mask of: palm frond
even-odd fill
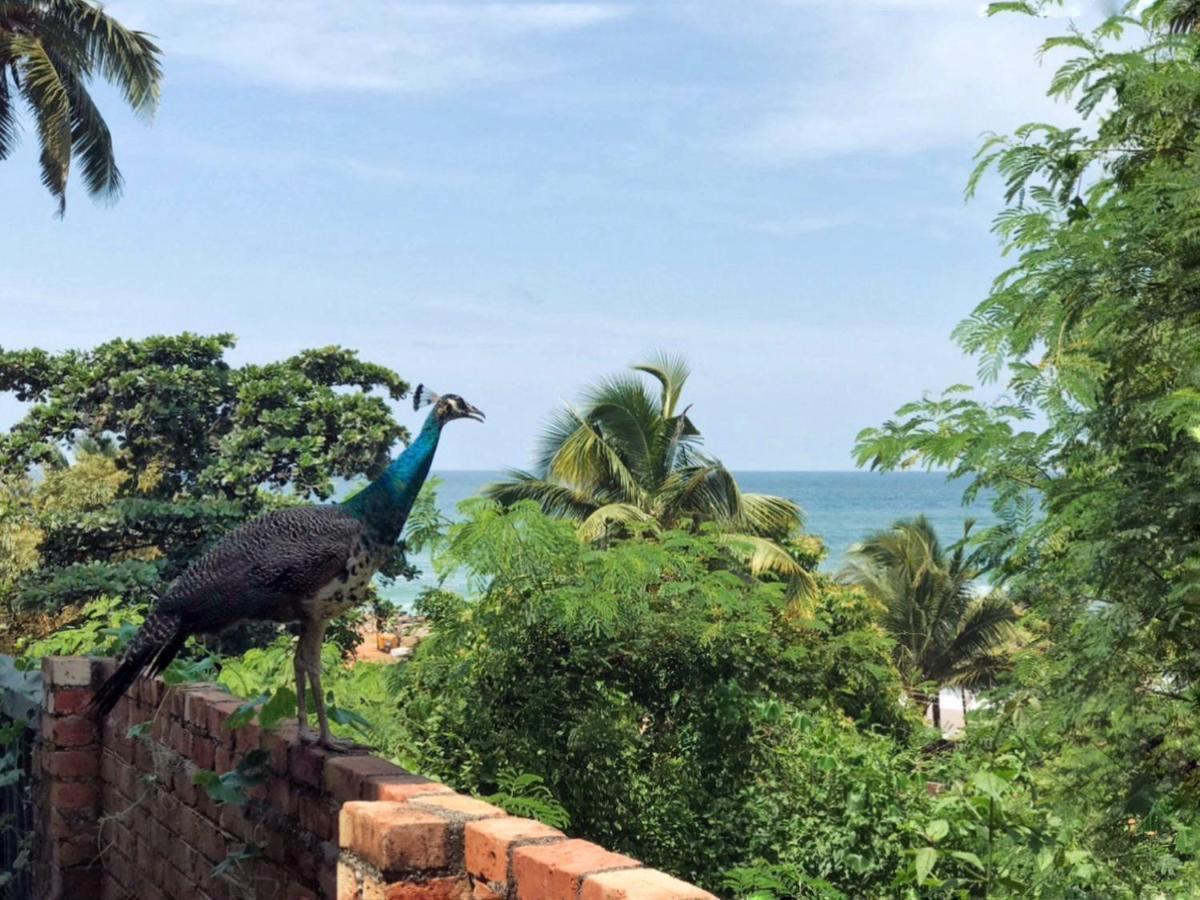
[[[13,101],[12,90],[10,83],[8,66],[4,65],[2,61],[5,57],[3,47],[4,39],[0,37],[0,160],[6,159],[15,147],[19,137],[15,105]]]
[[[671,473],[660,492],[660,504],[664,516],[668,521],[688,517],[734,527],[741,526],[743,515],[740,491],[735,480],[719,460],[703,459],[693,465],[682,467]]]
[[[613,524],[628,526],[636,526],[641,529],[653,531],[657,529],[657,521],[653,516],[636,506],[626,503],[610,503],[598,508],[580,524],[578,534],[584,542],[594,542],[607,536],[609,526]]]
[[[574,410],[569,410],[576,422],[576,428],[561,445],[547,467],[546,475],[548,480],[586,487],[610,483],[618,485],[625,501],[641,505],[644,500],[644,491],[635,474],[630,469],[618,450],[592,422]]]
[[[632,366],[633,369],[650,375],[660,382],[661,390],[660,416],[665,419],[673,418],[683,389],[691,373],[690,367],[682,356],[662,353],[650,362]]]
[[[102,7],[87,0],[47,0],[47,17],[68,24],[82,41],[85,53],[103,77],[118,88],[131,108],[139,115],[149,116],[157,109],[162,83],[161,52],[150,36],[143,32],[127,29],[105,12]]]
[[[71,137],[74,154],[80,160],[84,184],[90,195],[114,200],[122,190],[122,177],[116,164],[111,133],[90,95],[82,83],[72,75],[64,73],[64,81],[68,91],[72,116],[71,125]]]
[[[744,555],[749,563],[751,573],[755,575],[773,574],[784,577],[812,581],[812,575],[791,556],[784,547],[772,540],[755,535],[740,533],[721,533],[716,538],[719,542]]]
[[[753,493],[741,493],[742,514],[746,524],[755,533],[781,538],[802,527],[804,523],[803,513],[799,505],[788,499],[772,495]]]
[[[597,498],[585,492],[566,485],[552,482],[539,478],[534,474],[518,470],[506,471],[507,480],[491,483],[482,490],[483,495],[507,507],[524,500],[531,500],[538,503],[544,513],[555,517],[579,520],[586,520],[601,504]]]
[[[71,157],[71,111],[68,90],[50,53],[39,38],[21,35],[10,35],[7,40],[8,50],[13,54],[20,77],[20,89],[37,123],[41,150],[42,182],[58,201],[60,216],[65,209],[65,192]]]

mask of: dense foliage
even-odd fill
[[[613,376],[585,390],[581,407],[568,406],[554,414],[539,442],[535,471],[511,471],[507,480],[489,486],[484,493],[505,504],[532,499],[547,513],[579,522],[580,535],[598,544],[631,532],[714,523],[719,527],[723,541],[748,558],[755,574],[768,573],[793,580],[795,588],[811,588],[808,572],[823,552],[818,542],[799,534],[803,516],[797,504],[782,497],[741,492],[735,478],[718,459],[701,451],[702,435],[689,415],[691,406],[679,408],[690,370],[683,359],[667,356],[632,368],[657,382],[657,397],[638,376]]]
[[[922,710],[930,707],[934,726],[941,726],[940,692],[944,687],[976,691],[993,685],[999,672],[1005,667],[1011,643],[1015,638],[1018,613],[1003,591],[983,591],[980,586],[981,570],[966,545],[973,524],[967,523],[961,540],[947,554],[930,522],[921,515],[912,520],[896,522],[891,528],[870,534],[853,548],[843,579],[860,587],[881,605],[879,622],[894,639],[894,659],[909,694]]]
[[[994,168],[1005,185],[1009,205],[995,225],[1013,263],[956,335],[965,349],[979,356],[984,381],[1007,377],[1009,394],[997,404],[975,400],[961,387],[903,408],[898,419],[860,435],[858,459],[885,468],[921,463],[948,467],[971,480],[971,491],[992,487],[1003,524],[984,536],[984,544],[1014,597],[1030,607],[1043,623],[1042,640],[1008,691],[1029,693],[1040,704],[1022,733],[1044,796],[1085,839],[1128,894],[1200,884],[1195,838],[1200,822],[1200,742],[1196,716],[1200,670],[1200,292],[1198,288],[1200,174],[1200,36],[1192,28],[1195,3],[1137,3],[1090,34],[1075,33],[1050,41],[1046,48],[1074,51],[1053,79],[1052,94],[1072,98],[1091,128],[1032,124],[989,142],[982,152],[979,175]],[[996,5],[1034,13],[1038,4],[1010,3]]]
[[[393,443],[408,436],[376,389],[397,400],[407,392],[407,384],[389,369],[361,361],[354,352],[336,348],[309,350],[281,362],[233,367],[223,357],[234,344],[232,336],[180,336],[113,341],[86,352],[0,351],[0,387],[28,405],[25,416],[0,438],[0,539],[15,552],[0,565],[0,604],[10,612],[33,609],[53,613],[101,595],[120,595],[132,602],[146,601],[225,531],[269,505],[332,494],[335,479],[377,474],[387,464]]]

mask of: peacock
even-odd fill
[[[484,422],[484,414],[456,394],[436,395],[420,385],[414,394],[414,409],[433,406],[417,438],[374,481],[339,505],[292,507],[269,512],[235,529],[195,562],[170,585],[129,644],[112,676],[100,687],[91,705],[100,716],[106,715],[141,673],[161,674],[191,635],[220,632],[247,619],[299,623],[300,633],[294,660],[299,725],[302,738],[336,750],[338,744],[330,735],[321,682],[321,646],[330,619],[365,601],[372,576],[391,555],[420,489],[429,472],[443,427],[450,421],[463,418]],[[319,726],[317,736],[307,727],[306,682],[311,691]]]

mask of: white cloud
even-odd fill
[[[120,20],[155,34],[169,56],[205,60],[253,80],[292,89],[408,93],[430,92],[528,77],[556,66],[555,57],[541,46],[548,39],[584,30],[620,18],[629,12],[625,6],[606,2],[399,2],[395,0],[357,0],[353,3],[312,0],[255,0],[251,3],[216,0],[123,0],[110,6]]]
[[[1036,49],[1046,36],[1063,32],[1065,22],[1016,16],[981,17],[978,7],[964,0],[850,0],[836,5],[815,0],[765,0],[765,15],[796,17],[788,33],[808,38],[797,51],[798,66],[804,70],[731,143],[736,154],[758,163],[777,164],[858,153],[905,154],[947,147],[971,148],[984,131],[1005,131],[1022,122],[1040,118],[1061,121],[1075,116],[1069,107],[1049,101],[1044,92],[1058,60],[1053,57],[1039,66]]]

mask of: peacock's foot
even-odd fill
[[[303,743],[317,743],[321,740],[318,732],[305,725],[300,725],[298,731],[299,740]]]
[[[345,753],[356,748],[357,745],[352,741],[334,738],[327,734],[318,737],[317,740],[319,746],[337,753]]]

